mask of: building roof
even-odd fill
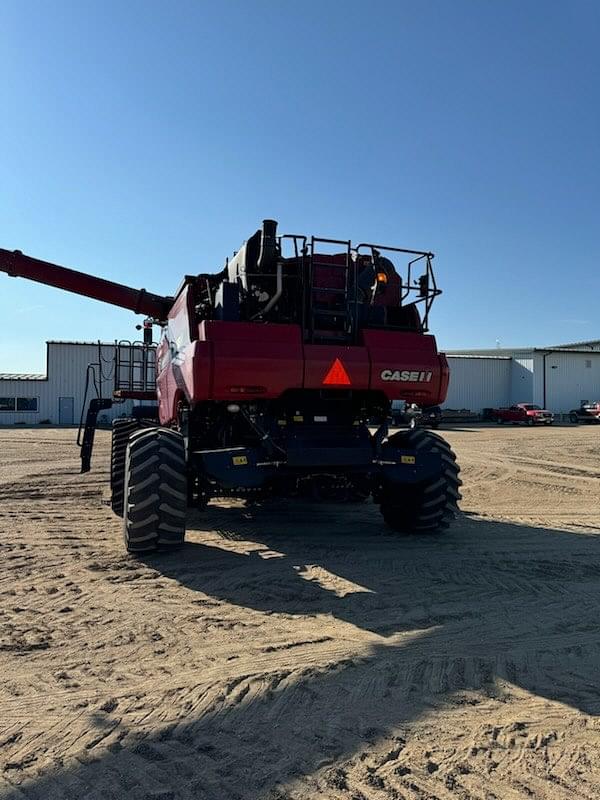
[[[32,373],[24,374],[22,373],[0,373],[0,380],[7,380],[11,381],[20,380],[46,380],[46,374]]]
[[[493,355],[483,354],[473,354],[473,352],[467,353],[455,353],[451,351],[445,351],[445,353],[448,357],[457,359],[462,358],[467,359],[498,360],[512,360],[511,356],[497,355],[495,354],[495,350]]]
[[[539,346],[509,347],[483,348],[468,348],[449,350],[445,350],[447,355],[457,356],[459,355],[485,357],[512,357],[516,354],[532,354],[538,352],[546,352],[559,351],[563,350],[573,352],[589,352],[600,351],[600,339],[547,346],[548,347]]]
[[[530,347],[517,347],[495,348],[483,349],[471,348],[467,348],[451,350],[442,350],[449,356],[459,356],[461,355],[473,357],[492,358],[511,358],[515,353],[524,354],[531,354],[537,349],[532,346]]]
[[[577,342],[558,345],[546,349],[586,349],[586,348],[593,349],[600,348],[600,339],[595,340],[589,340]]]

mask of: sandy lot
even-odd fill
[[[0,797],[33,799],[264,800],[442,800],[447,799],[600,798],[600,427],[534,429],[483,427],[444,432],[463,465],[464,512],[448,534],[427,538],[386,536],[374,506],[332,507],[284,504],[252,510],[230,503],[191,515],[187,545],[179,554],[135,560],[123,552],[119,524],[107,507],[108,434],[100,433],[93,473],[80,476],[73,431],[0,429]]]

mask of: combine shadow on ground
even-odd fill
[[[284,784],[306,780],[325,764],[335,766],[388,739],[391,750],[403,747],[397,729],[473,690],[494,697],[498,677],[549,700],[559,701],[593,716],[600,713],[599,664],[600,537],[461,517],[453,530],[440,537],[381,538],[381,523],[372,508],[321,511],[318,525],[312,508],[283,507],[250,511],[216,508],[192,520],[198,530],[221,530],[223,547],[216,536],[208,545],[191,541],[180,554],[148,558],[148,563],[193,591],[265,612],[292,615],[329,614],[370,634],[373,643],[356,659],[302,669],[289,681],[284,674],[263,679],[263,689],[202,716],[182,718],[150,735],[128,731],[119,749],[72,768],[21,786],[24,797],[71,797],[65,786],[90,787],[90,798],[151,797],[217,800],[285,800]],[[314,565],[357,586],[343,597],[306,578],[305,565]],[[228,550],[228,538],[266,546],[269,558],[249,548],[242,554]],[[360,792],[344,794],[345,775],[338,771],[330,779],[339,783],[340,796],[361,798]],[[143,794],[137,783],[142,770],[156,793]],[[390,637],[405,630],[420,633],[397,644]],[[390,788],[381,783],[381,796],[403,797]]]

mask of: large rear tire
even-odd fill
[[[139,423],[130,417],[113,420],[112,427],[111,452],[111,473],[110,477],[111,493],[111,505],[113,512],[119,516],[123,515],[123,500],[125,469],[125,459],[127,446],[130,436],[139,428]]]
[[[174,548],[184,543],[187,493],[185,450],[183,438],[179,433],[165,428],[151,428],[137,432],[131,437],[126,450],[124,497],[123,534],[127,551],[134,553],[145,553],[154,551],[161,547]]]
[[[381,511],[387,525],[396,532],[407,533],[430,533],[447,529],[458,510],[458,501],[462,498],[458,488],[462,485],[459,475],[460,469],[456,461],[456,456],[446,441],[440,435],[421,429],[393,435],[389,441],[399,447],[414,450],[416,455],[429,453],[439,453],[441,457],[441,470],[439,474],[418,485],[391,485],[383,490],[381,498]]]

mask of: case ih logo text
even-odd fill
[[[383,381],[417,382],[430,382],[432,378],[432,371],[426,371],[394,370],[386,369],[381,372],[380,376]]]

